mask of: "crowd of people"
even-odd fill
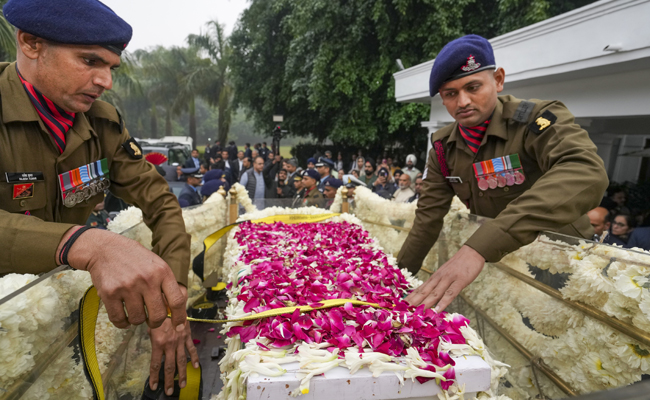
[[[650,250],[650,214],[647,207],[635,207],[628,204],[629,193],[625,186],[615,183],[610,185],[599,206],[590,211],[588,215],[595,232],[594,240],[609,244],[614,244],[628,248],[641,248],[645,250]]]
[[[395,164],[392,157],[382,158],[378,165],[374,159],[363,156],[361,150],[350,159],[350,163],[346,166],[340,151],[334,159],[332,152],[326,151],[308,159],[305,165],[301,166],[297,158],[285,159],[268,147],[266,142],[253,145],[246,143],[241,150],[232,140],[226,147],[217,142],[212,145],[208,142],[202,155],[198,149],[194,149],[184,165],[177,167],[176,180],[187,182],[178,199],[182,207],[198,205],[219,189],[229,190],[232,185],[237,182],[244,186],[255,205],[259,210],[271,205],[280,205],[288,207],[314,206],[322,208],[329,208],[333,202],[339,188],[345,185],[353,197],[353,189],[358,186],[365,186],[380,196],[391,201],[405,203],[417,201],[420,195],[423,174],[415,165],[417,160],[415,155],[408,155],[402,168]]]

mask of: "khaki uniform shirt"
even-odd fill
[[[0,98],[1,104],[0,145],[0,240],[3,244],[3,255],[0,259],[0,275],[13,272],[38,274],[56,268],[55,252],[64,233],[75,225],[84,225],[94,206],[104,198],[103,192],[72,208],[64,207],[57,175],[104,158],[108,161],[111,193],[142,209],[145,223],[153,230],[152,244],[154,252],[163,258],[171,268],[178,282],[186,284],[190,257],[190,237],[186,232],[178,201],[169,190],[169,186],[152,165],[142,159],[133,159],[121,145],[131,138],[123,127],[122,120],[114,107],[102,101],[96,101],[88,112],[76,114],[74,125],[66,134],[66,145],[63,155],[59,153],[50,134],[37,113],[17,75],[15,64],[0,63]],[[4,172],[42,172],[43,180],[34,182],[33,197],[13,200],[13,184],[6,181]]]
[[[303,205],[307,207],[312,206],[319,208],[324,208],[325,199],[322,193],[319,191],[317,185],[307,194],[303,196]]]
[[[450,175],[460,177],[463,182],[449,184],[443,175],[434,148],[430,152],[414,224],[397,258],[399,266],[417,272],[428,252],[437,239],[454,194],[468,205],[472,213],[494,219],[483,224],[465,243],[478,252],[489,262],[497,262],[505,255],[533,241],[540,231],[553,231],[590,239],[593,234],[586,212],[598,206],[608,183],[604,165],[586,131],[574,122],[574,117],[562,103],[555,101],[529,100],[534,107],[524,122],[517,122],[515,116],[522,101],[511,96],[499,96],[492,118],[477,155],[471,151],[460,134],[457,123],[446,126],[432,135],[432,142],[442,140]],[[519,155],[526,179],[523,184],[481,191],[474,173],[473,163],[513,154]],[[534,123],[547,110],[558,119],[537,133]]]

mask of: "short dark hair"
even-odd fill
[[[243,161],[244,160],[248,160],[248,162],[252,162],[251,157],[244,157]]]
[[[257,161],[257,159],[261,159],[264,163],[264,158],[261,156],[256,156],[254,161]]]
[[[263,142],[263,145],[267,145],[267,143],[265,142]]]
[[[206,163],[201,163],[201,166],[205,168],[207,171],[208,169],[208,164]]]
[[[245,146],[250,147],[250,143],[245,143]]]
[[[282,169],[278,172],[284,172],[285,174],[289,172],[287,170],[283,168],[284,169]]]
[[[200,151],[196,148],[194,148],[193,147],[192,152],[197,151],[198,152]]]

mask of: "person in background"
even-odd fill
[[[307,160],[307,169],[315,169],[315,165],[317,161],[316,159],[312,157]]]
[[[337,171],[342,170],[344,169],[344,165],[342,153],[338,151],[337,156],[337,161],[336,161],[334,169]],[[341,177],[344,175],[342,174],[339,176]]]
[[[264,142],[263,141],[262,146],[258,151],[259,151],[259,156],[260,156],[264,159],[265,163],[269,158],[270,149],[268,149],[267,144],[268,143]]]
[[[258,210],[264,209],[265,203],[264,201],[266,189],[265,179],[263,174],[264,166],[264,159],[258,156],[254,161],[253,168],[250,169],[241,177],[240,184],[245,187],[251,200]]]
[[[611,230],[610,235],[607,236],[603,242],[607,244],[615,244],[621,246],[626,247],[630,235],[636,226],[636,222],[634,218],[629,214],[617,214],[613,219],[611,226]]]
[[[231,151],[222,151],[222,155],[225,166],[224,168],[224,172],[231,177],[230,181],[234,182],[239,175],[239,164],[236,158],[231,160]]]
[[[202,181],[204,175],[196,173],[187,174],[186,183],[178,199],[179,203],[182,208],[198,205],[202,204],[202,198],[198,191]]]
[[[197,170],[200,166],[201,162],[199,158],[199,152],[196,148],[191,151],[191,157],[187,159],[183,166],[185,168],[197,168]]]
[[[629,214],[630,212],[629,208],[626,207],[627,197],[627,190],[624,186],[616,184],[612,184],[607,190],[607,197],[604,197],[601,202],[600,206],[606,208],[610,213],[610,215],[613,215],[622,213]]]
[[[204,154],[204,161],[209,164],[210,162],[212,145],[211,147],[211,139],[208,139],[208,141],[205,147]]]
[[[202,174],[206,174],[204,173],[208,172],[208,164],[202,162],[199,168],[199,173]]]
[[[244,157],[252,157],[252,152],[251,148],[250,143],[246,143],[244,147],[245,147],[244,152]]]
[[[323,194],[326,200],[324,208],[329,209],[333,202],[335,197],[338,190],[343,184],[342,180],[336,179],[331,179],[326,182],[324,189]]]
[[[359,176],[359,171],[355,170],[352,170],[350,174],[351,175],[358,179],[359,179],[360,175]]]
[[[294,185],[295,193],[292,204],[291,205],[292,208],[296,208],[301,206],[302,197],[304,189],[303,185],[302,184],[302,173],[298,174],[293,178],[292,183]]]
[[[241,181],[241,177],[252,167],[252,162],[250,157],[245,157],[242,162],[242,169],[239,173],[239,175],[236,180],[237,182]]]
[[[422,181],[423,181],[422,177],[417,177],[414,186],[414,190],[415,194],[409,200],[409,202],[417,202],[420,196],[422,188]]]
[[[288,174],[285,169],[281,169],[278,173],[277,188],[277,198],[288,199],[292,199],[296,195],[296,191],[293,184],[286,183]]]
[[[360,156],[356,158],[356,162],[354,166],[351,170],[350,172],[355,171],[357,171],[359,175],[363,175],[363,172],[365,167],[366,161],[364,157]]]
[[[283,161],[281,155],[274,155],[267,163],[266,161],[263,171],[264,180],[266,185],[266,198],[277,198],[277,183],[276,179],[279,171],[283,165]],[[268,154],[273,154],[272,152]]]
[[[202,197],[204,203],[212,194],[216,192],[222,187],[227,191],[231,188],[225,177],[223,170],[218,169],[214,169],[209,171],[204,175],[203,180],[203,185],[201,186],[200,193]]]
[[[312,169],[309,169],[302,172],[302,183],[304,187],[302,191],[301,198],[301,204],[306,207],[313,206],[319,208],[323,208],[324,199],[323,195],[318,189],[318,184],[320,180],[320,176],[316,170]]]
[[[630,236],[627,245],[628,248],[640,248],[647,251],[650,251],[650,227],[638,227],[633,230]]]
[[[351,171],[356,169],[357,168],[357,164],[356,159],[357,161],[357,156],[354,154],[351,155],[351,159],[348,170],[350,174],[351,172]]]
[[[386,163],[391,174],[391,176],[393,176],[396,181],[397,179],[398,178],[394,176],[397,169],[398,170],[400,168],[393,164],[393,159],[392,157],[388,157],[386,158],[387,162],[388,163]]]
[[[176,181],[184,181],[185,179],[185,177],[182,171],[182,167],[181,165],[177,165],[176,168]]]
[[[259,158],[259,151],[255,149],[253,150],[252,151],[251,160],[255,160],[258,156]]]
[[[402,169],[403,173],[408,174],[410,177],[412,182],[414,182],[416,178],[418,173],[421,173],[421,171],[415,167],[417,160],[416,156],[413,154],[409,154],[406,159],[406,167]]]
[[[360,175],[359,179],[368,187],[373,187],[375,182],[377,178],[377,175],[375,175],[375,165],[374,160],[368,158],[365,162],[365,166]]]
[[[104,208],[105,204],[104,200],[101,200],[94,208],[85,225],[93,228],[107,229],[108,224],[111,220],[109,214]]]
[[[402,174],[403,174],[402,170],[398,168],[399,169],[396,169],[393,175],[394,181],[395,190],[397,190],[399,187],[399,180]]]
[[[330,158],[321,157],[315,165],[315,167],[320,176],[320,183],[318,187],[319,191],[323,192],[326,182],[331,179],[336,179],[331,176],[332,167],[333,169],[334,163]]]
[[[229,155],[228,159],[232,161],[234,161],[237,157],[238,148],[237,147],[234,141],[230,141],[229,144],[229,146],[225,149],[228,151]]]
[[[211,153],[212,155],[220,153],[222,150],[221,142],[218,140],[216,140],[214,145],[211,148]]]
[[[345,173],[344,169],[339,169],[337,172],[337,177],[338,179],[342,179],[342,178],[345,174]]]
[[[237,154],[237,159],[235,163],[237,164],[237,174],[234,178],[238,180],[238,178],[240,175],[243,168],[243,161],[245,157],[245,152],[243,151],[239,151]]]
[[[286,160],[283,161],[283,167],[287,172],[288,176],[287,177],[287,183],[291,184],[293,179],[297,176],[300,176],[300,173],[303,169],[299,167],[297,161],[294,157],[290,159]]]
[[[611,224],[609,211],[605,208],[600,206],[590,210],[587,214],[591,225],[594,229],[594,237],[591,239],[595,241],[600,241],[604,231],[610,231]]]
[[[410,178],[408,174],[402,174],[399,179],[398,184],[398,189],[394,192],[392,197],[392,201],[400,203],[408,203],[411,197],[415,196],[415,192],[411,188],[411,182]]]
[[[389,176],[389,171],[385,168],[379,168],[377,176],[372,187],[372,191],[381,197],[390,200],[394,192],[394,187],[388,182]]]

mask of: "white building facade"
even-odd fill
[[[650,149],[645,157],[624,155],[650,148],[650,0],[602,0],[592,4],[492,39],[497,65],[506,70],[506,82],[503,94],[510,94],[523,99],[561,100],[575,116],[578,123],[589,132],[607,169],[611,182],[650,182]],[[429,74],[435,59],[393,74],[396,82],[395,97],[398,102],[415,102],[431,104],[430,120],[422,122],[422,126],[428,128],[429,134],[454,121],[442,105],[440,97],[429,98]]]

